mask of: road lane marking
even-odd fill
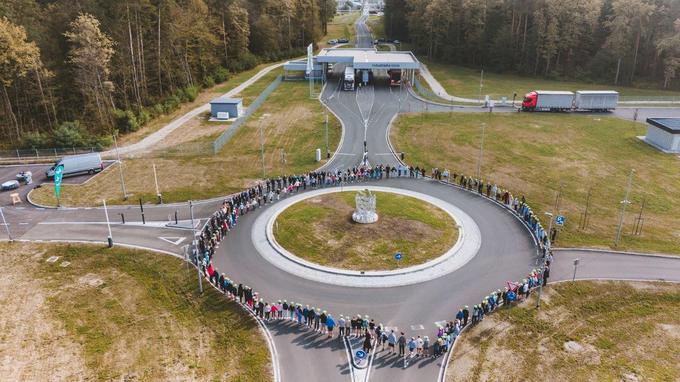
[[[157,237],[160,239],[169,243],[176,245],[178,245],[186,239],[185,237]]]

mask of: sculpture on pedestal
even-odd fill
[[[376,195],[366,188],[365,190],[357,192],[355,197],[356,207],[356,211],[352,215],[353,221],[363,224],[375,223],[378,219],[378,216],[376,212]]]

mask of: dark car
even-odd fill
[[[349,43],[349,39],[345,38],[341,38],[336,40],[338,41],[336,42],[341,43]]]

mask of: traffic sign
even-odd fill
[[[563,226],[565,222],[565,217],[562,215],[558,215],[556,218],[556,224],[559,226]]]
[[[397,252],[394,256],[395,260],[400,261],[402,258],[402,254],[399,252]]]
[[[366,358],[366,352],[365,352],[362,350],[357,350],[355,354],[356,358],[361,360],[365,358]]]

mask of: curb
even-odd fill
[[[326,81],[319,95],[318,100],[323,106],[327,110],[340,122],[341,126],[341,136],[337,146],[332,156],[320,167],[315,171],[322,171],[327,166],[334,161],[342,146],[344,142],[346,129],[345,125],[341,118],[323,101],[321,97],[327,86],[328,81]]]
[[[362,370],[368,368],[372,362],[373,356],[373,351],[368,354],[365,362],[361,365],[358,364],[355,358],[355,355],[353,351],[349,337],[344,337],[343,340],[347,349],[348,349],[349,357],[351,361],[352,367]]]
[[[637,252],[619,251],[585,247],[587,248],[575,248],[571,247],[565,248],[560,247],[556,248],[552,248],[553,252],[572,251],[590,252],[595,253],[615,254],[646,257],[663,258],[673,259],[680,260],[680,255],[674,255],[655,253],[645,253]]]

